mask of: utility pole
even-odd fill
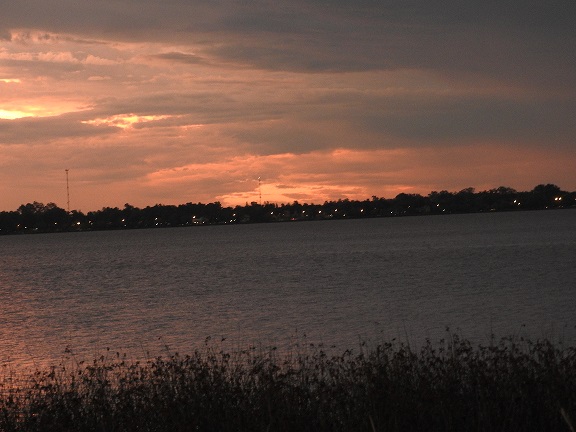
[[[66,180],[67,198],[67,210],[69,214],[70,212],[70,205],[69,186],[69,179],[68,175],[69,171],[68,169],[65,169],[66,175]]]

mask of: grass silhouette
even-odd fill
[[[208,343],[190,355],[175,354],[142,361],[129,361],[120,354],[102,356],[90,363],[63,364],[22,376],[6,373],[0,380],[0,430],[5,432],[28,431],[222,431],[556,431],[570,431],[576,415],[576,348],[541,340],[506,338],[477,346],[453,333],[437,342],[428,341],[418,350],[397,342],[383,343],[373,348],[362,346],[335,356],[316,346],[307,346],[299,351],[281,354],[273,348],[263,350],[254,347],[227,353]]]

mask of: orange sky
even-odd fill
[[[541,183],[554,183],[566,190],[576,190],[576,89],[576,22],[576,6],[570,2],[547,5],[506,2],[488,7],[476,2],[446,2],[436,8],[423,1],[406,2],[404,6],[389,2],[325,0],[270,2],[262,0],[244,5],[237,2],[151,1],[69,2],[65,0],[27,0],[14,3],[0,18],[0,210],[15,210],[20,204],[36,201],[66,206],[65,169],[69,169],[71,208],[89,212],[107,206],[171,204],[220,201],[227,206],[258,200],[258,176],[262,182],[262,200],[274,202],[320,202],[339,198],[364,199],[375,195],[391,198],[401,192],[427,194],[434,190],[488,189],[503,185],[526,191]]]

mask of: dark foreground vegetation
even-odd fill
[[[487,191],[477,192],[471,187],[455,193],[446,191],[432,192],[427,196],[401,193],[392,199],[373,197],[364,201],[348,200],[327,201],[323,204],[308,204],[295,201],[291,204],[253,203],[244,206],[224,207],[218,202],[205,204],[157,205],[141,209],[127,204],[121,209],[108,207],[85,214],[76,210],[69,212],[52,203],[46,205],[38,202],[21,205],[16,211],[0,212],[0,234],[51,232],[118,229],[169,227],[200,225],[344,219],[402,216],[526,210],[576,207],[576,192],[567,192],[552,184],[542,184],[527,192],[520,192],[508,187],[501,187]]]
[[[189,356],[174,355],[141,362],[128,362],[121,355],[104,356],[90,364],[62,365],[15,380],[7,373],[2,381],[0,405],[0,431],[110,431],[387,431],[487,431],[571,431],[576,414],[576,348],[554,345],[547,340],[536,341],[505,339],[483,346],[475,345],[452,334],[447,339],[415,350],[404,344],[386,343],[371,349],[364,347],[335,356],[327,354],[321,347],[300,347],[298,353],[281,355],[274,349],[260,350],[255,348],[231,353],[221,351],[209,345]]]

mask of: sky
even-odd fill
[[[284,203],[395,196],[400,193],[426,194],[439,190],[458,191],[471,186],[478,191],[504,186],[523,191],[542,183],[553,183],[568,191],[576,190],[576,8],[574,0],[533,1],[401,0],[0,0],[0,210],[14,210],[24,203],[36,201],[67,207],[66,173],[68,169],[70,209],[85,211],[114,207],[220,201],[225,206],[258,201]]]

